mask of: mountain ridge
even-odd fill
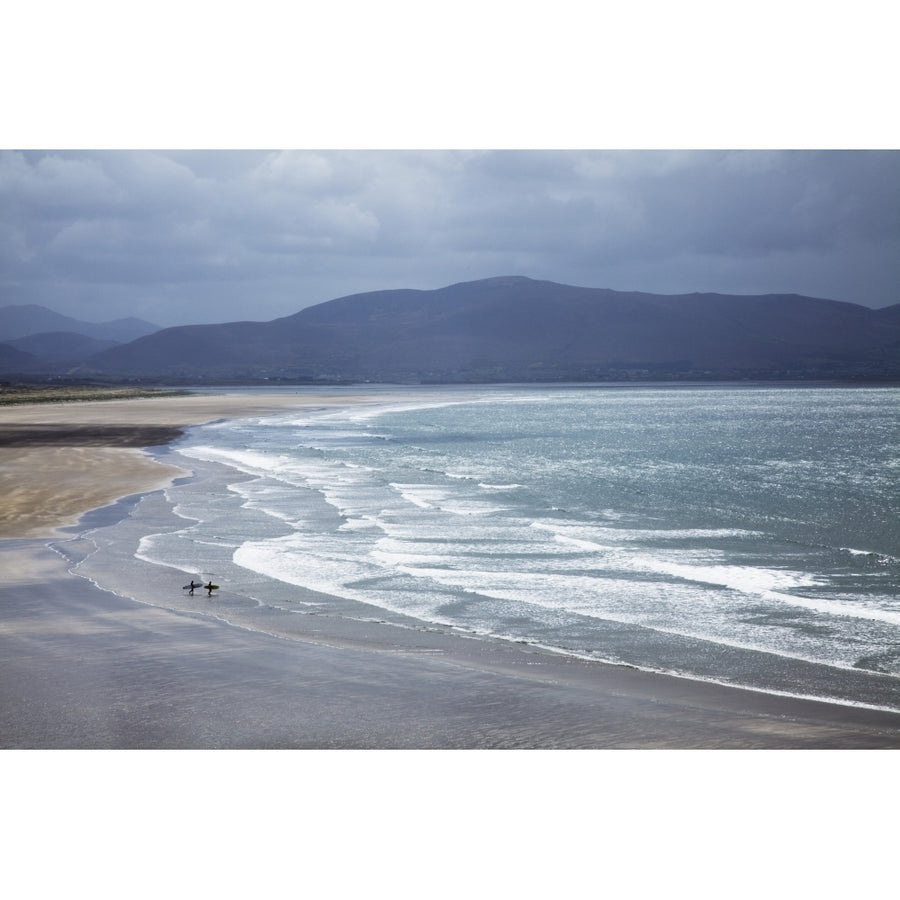
[[[44,333],[73,333],[97,340],[121,343],[128,342],[159,330],[158,326],[135,317],[129,317],[98,323],[83,321],[56,312],[46,307],[35,304],[0,305],[0,342],[6,343]]]
[[[374,291],[337,298],[267,322],[248,321],[166,328],[86,358],[71,372],[93,377],[195,381],[404,382],[578,381],[593,380],[783,378],[900,378],[900,305],[877,310],[848,303],[793,294],[739,295],[700,293],[669,295],[574,286],[516,276],[499,276],[428,290],[403,289]]]

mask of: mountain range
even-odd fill
[[[0,349],[0,372],[30,371],[74,377],[185,382],[338,382],[430,383],[449,382],[843,378],[900,379],[900,304],[877,310],[849,303],[785,294],[751,296],[702,293],[667,295],[578,287],[512,276],[460,283],[435,290],[386,290],[341,297],[268,322],[238,322],[159,329],[132,319],[150,331],[123,344],[92,350],[62,362],[45,337],[43,346],[7,340],[0,308],[0,338],[13,352],[30,352],[33,367],[22,369]]]
[[[0,341],[5,342],[42,333],[57,333],[62,332],[75,333],[98,340],[117,342],[127,342],[159,330],[158,326],[134,317],[125,318],[103,323],[93,323],[72,318],[58,313],[40,305],[8,305],[0,308]]]
[[[94,323],[71,318],[39,305],[11,305],[0,308],[0,371],[40,371],[49,365],[52,370],[58,363],[68,361],[74,364],[104,350],[160,330],[159,326],[131,317],[103,323]]]

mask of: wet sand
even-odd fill
[[[162,594],[171,591],[172,572],[133,558],[127,524],[108,530],[119,554],[75,528],[61,529],[50,513],[71,472],[63,455],[45,468],[35,464],[20,488],[31,499],[7,520],[15,537],[0,542],[0,746],[7,748],[410,748],[900,748],[900,715],[757,693],[566,658],[521,645],[468,637],[447,631],[250,608],[244,598],[221,591],[213,601],[200,593],[175,610]],[[98,496],[79,488],[80,502],[95,504],[154,488],[176,474],[131,446],[103,446],[115,427],[175,427],[280,408],[371,401],[376,397],[330,400],[320,393],[308,395],[221,395],[0,410],[0,426],[18,428],[21,442],[26,429],[43,426],[44,447],[6,445],[0,467],[19,459],[24,473],[36,449],[72,451],[75,438],[102,442],[76,446],[85,452],[118,451],[94,459]],[[111,479],[111,472],[128,470],[128,461],[140,460],[148,481],[131,470],[131,491]],[[81,560],[89,561],[79,569],[115,591],[69,572]],[[111,521],[128,510],[111,507],[104,513]],[[39,529],[46,538],[23,538]]]

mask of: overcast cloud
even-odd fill
[[[879,307],[900,302],[900,152],[890,151],[301,151],[212,151],[2,152],[0,164],[0,305],[37,303],[81,319],[100,321],[135,315],[160,325],[275,318],[336,297],[368,290],[435,287],[496,275],[522,275],[584,286],[656,292],[797,293]]]

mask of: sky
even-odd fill
[[[658,293],[796,293],[880,307],[900,301],[900,151],[799,151],[406,150],[8,151],[0,152],[0,305],[35,303],[84,320],[101,321],[134,315],[159,325],[273,319],[330,299],[364,291],[400,288],[428,289],[497,275],[518,275],[576,285]]]
[[[375,4],[344,0],[310,9],[272,0],[214,6],[190,0],[160,0],[142,17],[104,0],[69,4],[39,1],[14,7],[0,43],[0,77],[7,86],[0,124],[0,305],[37,304],[94,323],[134,315],[159,325],[274,319],[349,293],[398,288],[431,289],[478,278],[517,275],[588,287],[647,292],[795,293],[879,307],[900,302],[900,156],[893,93],[897,75],[892,34],[880,3],[858,0],[855,16],[795,0],[761,0],[748,7],[695,0],[601,5],[558,0],[550,17],[544,4],[462,0],[449,7],[393,0]]]

